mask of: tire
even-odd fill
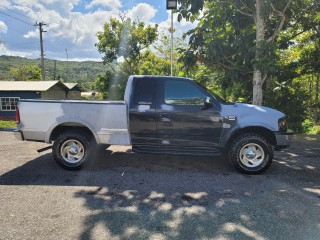
[[[257,134],[247,133],[239,136],[234,140],[229,150],[228,155],[229,160],[232,164],[234,166],[243,173],[250,174],[256,174],[264,172],[271,164],[273,159],[273,150],[269,142],[265,138]]]
[[[84,132],[75,130],[70,130],[60,134],[54,142],[52,150],[53,152],[53,156],[56,162],[65,169],[74,170],[80,169],[83,165],[86,162],[92,157],[94,149],[95,142],[93,138],[88,134]]]

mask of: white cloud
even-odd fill
[[[39,55],[39,51],[26,52],[22,51],[16,51],[8,49],[4,44],[0,44],[0,49],[1,55],[13,56],[28,57],[36,57],[34,56],[38,57]]]
[[[177,19],[177,14],[174,14],[173,19],[173,27],[175,31],[174,34],[175,37],[182,37],[183,34],[192,29],[195,28],[198,22],[196,21],[192,23],[190,22],[188,22],[184,19],[183,19],[179,22]],[[163,32],[168,33],[168,31],[171,26],[171,12],[168,11],[168,17],[166,21],[160,23],[158,27],[158,30]]]
[[[6,24],[4,22],[0,21],[0,33],[6,33],[8,29],[8,28]]]
[[[94,44],[96,40],[96,32],[103,30],[103,24],[108,21],[111,17],[115,17],[119,15],[118,11],[114,10],[115,11],[98,11],[91,13],[84,14],[78,13],[72,13],[69,18],[61,18],[53,24],[49,24],[48,31],[55,35],[55,37],[69,39],[73,43],[78,46],[78,45],[82,45],[83,49],[89,46],[95,49]]]
[[[84,7],[87,9],[91,8],[95,6],[100,6],[114,9],[118,9],[122,7],[122,4],[120,0],[94,0],[92,1]]]
[[[23,35],[23,37],[28,39],[31,38],[38,38],[39,36],[39,31],[31,31],[27,32],[27,33]]]
[[[69,1],[61,0],[41,0],[39,1],[45,4],[58,4],[65,3],[66,1],[67,5],[69,3],[73,5],[77,5],[79,2],[79,0],[67,0]]]
[[[69,59],[74,58],[78,60],[82,58],[89,59],[99,58],[99,53],[94,45],[97,41],[96,33],[103,30],[103,25],[111,18],[118,18],[123,11],[118,10],[122,5],[120,0],[93,0],[85,6],[91,8],[95,6],[108,7],[108,10],[102,8],[85,13],[77,12],[73,9],[81,0],[16,0],[8,2],[7,0],[0,0],[0,6],[7,4],[11,4],[10,9],[20,12],[29,17],[30,20],[23,18],[24,21],[30,22],[31,26],[25,30],[20,30],[24,32],[23,37],[30,39],[39,39],[39,32],[37,28],[32,26],[36,21],[48,24],[44,26],[44,30],[48,32],[43,32],[44,44],[46,57],[63,58],[66,56],[65,49],[68,49]],[[154,19],[157,13],[157,9],[151,5],[146,3],[139,3],[132,8],[126,11],[126,16],[136,20],[138,19],[149,24],[155,24]],[[180,23],[176,21],[177,15],[175,14],[174,19],[175,37],[181,37],[183,33],[193,28],[195,25],[184,20]],[[19,51],[12,51],[1,45],[1,50],[4,54],[13,55],[36,58],[39,57],[39,48],[31,53],[27,53]],[[170,12],[168,11],[167,20],[160,23],[158,29],[167,33],[170,26]],[[0,32],[6,33],[7,29],[6,23],[3,19],[0,23]],[[22,23],[17,23],[17,27],[23,25]],[[21,35],[14,35],[20,38]]]
[[[74,6],[78,4],[80,0],[67,0],[69,1],[61,0],[15,0],[15,4],[12,5],[11,8],[16,9],[22,11],[26,14],[31,18],[38,21],[42,21],[42,20],[38,18],[41,17],[41,13],[45,12],[46,11],[53,11],[57,12],[62,16],[67,16],[73,10]]]
[[[96,32],[103,30],[103,24],[108,21],[112,17],[118,17],[120,13],[116,10],[108,11],[104,11],[100,10],[90,13],[70,12],[68,16],[62,16],[56,11],[43,8],[38,12],[34,12],[25,8],[25,12],[29,12],[29,16],[33,19],[41,19],[41,21],[48,24],[43,27],[46,32],[43,35],[45,41],[54,41],[58,46],[62,44],[66,40],[71,42],[73,46],[80,46],[83,48],[90,46],[92,51],[96,51],[94,44],[96,41]],[[37,29],[33,30],[35,31],[30,31],[23,36],[26,38],[39,38],[39,33]]]
[[[129,17],[134,20],[138,19],[142,22],[148,22],[153,18],[154,18],[157,12],[157,11],[154,7],[149,4],[145,3],[139,3],[131,9],[128,13],[128,17]]]
[[[10,4],[9,0],[1,0],[0,3],[0,9],[5,7],[9,7],[10,5]]]

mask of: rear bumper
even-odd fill
[[[19,130],[15,130],[14,133],[15,136],[18,140],[23,141],[25,140],[23,133]]]
[[[291,130],[287,130],[287,132],[275,132],[276,142],[275,148],[278,149],[282,149],[287,147],[291,145],[291,141],[294,134],[295,133]]]

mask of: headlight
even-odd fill
[[[286,132],[287,130],[287,122],[285,117],[284,117],[280,119],[279,118],[278,124],[280,133],[281,132]]]

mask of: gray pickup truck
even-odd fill
[[[291,142],[292,132],[288,130],[285,115],[279,111],[265,107],[239,103],[230,103],[226,102],[191,79],[174,77],[152,76],[129,76],[123,101],[106,101],[36,100],[19,100],[16,116],[19,129],[14,133],[19,140],[40,141],[53,144],[52,149],[54,158],[58,164],[67,169],[77,169],[93,157],[97,145],[132,145],[133,151],[139,153],[201,155],[216,156],[224,154],[237,169],[244,173],[254,174],[263,172],[271,165],[273,157],[273,149],[281,149],[289,146]]]

